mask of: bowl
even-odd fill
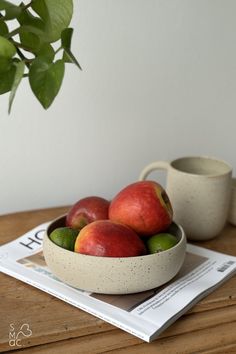
[[[167,231],[177,236],[178,242],[174,247],[162,252],[148,255],[132,257],[100,257],[81,254],[64,249],[56,245],[50,240],[49,235],[55,228],[65,226],[65,220],[66,216],[62,216],[53,221],[48,227],[45,233],[43,243],[43,251],[46,263],[48,267],[56,277],[67,284],[80,289],[91,292],[107,294],[125,294],[136,293],[152,289],[162,285],[172,279],[179,271],[184,261],[186,249],[186,237],[183,228],[179,225],[173,222]]]

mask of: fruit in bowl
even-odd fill
[[[146,253],[146,249],[144,244],[140,237],[130,228],[124,225],[119,223],[115,223],[109,220],[99,220],[101,221],[96,221],[89,224],[82,229],[77,237],[75,242],[74,251],[79,253],[96,256],[111,257],[131,257],[138,256],[142,255]]]
[[[110,294],[126,294],[148,290],[164,284],[176,275],[183,263],[186,246],[186,239],[184,231],[181,226],[173,222],[173,212],[170,201],[164,189],[157,183],[153,181],[142,181],[131,184],[122,190],[109,203],[105,198],[95,197],[89,197],[81,199],[69,210],[68,214],[53,221],[49,226],[45,234],[43,246],[45,260],[48,266],[57,277],[70,285],[87,291]]]
[[[57,245],[65,249],[72,251],[74,251],[74,247],[76,239],[78,235],[78,231],[74,229],[67,227],[59,227],[52,231],[49,236],[52,242],[53,242]]]
[[[130,227],[139,234],[143,236],[149,236],[166,229],[171,224],[173,216],[173,212],[171,204],[167,194],[163,187],[155,181],[138,181],[127,186],[118,193],[111,202],[109,209],[109,219],[113,221],[122,223]]]
[[[162,285],[170,280],[177,274],[183,263],[186,249],[186,237],[184,231],[181,226],[174,223],[173,221],[166,231],[176,237],[177,242],[175,246],[161,252],[137,256],[121,257],[109,257],[88,255],[70,251],[59,246],[52,242],[49,236],[54,230],[65,225],[66,216],[63,216],[51,222],[45,233],[43,243],[43,250],[46,263],[52,273],[62,281],[72,286],[86,291],[107,294],[125,294],[136,293],[152,289]]]
[[[169,233],[160,233],[155,235],[154,235],[149,238],[146,243],[147,247],[148,253],[152,254],[155,253],[162,252],[169,249],[173,247],[178,243],[177,238],[173,235]]]
[[[80,230],[86,225],[94,221],[99,220],[103,220],[108,219],[108,215],[109,201],[101,197],[97,196],[90,196],[81,199],[74,204],[67,214],[66,221],[66,226],[76,229]]]

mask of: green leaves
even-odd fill
[[[24,74],[25,63],[22,60],[21,62],[17,62],[15,66],[16,66],[16,68],[13,81],[11,88],[11,91],[9,101],[9,107],[8,112],[10,113],[12,105],[15,95],[17,89]]]
[[[34,51],[32,52],[37,51],[40,45],[40,39],[36,34],[29,31],[25,28],[21,28],[19,31],[19,34],[22,46],[24,46],[25,50]]]
[[[0,94],[3,94],[10,91],[14,80],[15,74],[16,69],[14,65],[11,65],[9,69],[4,72],[1,72],[0,75]]]
[[[70,46],[71,48],[71,42],[73,31],[73,29],[71,28],[67,28],[63,30],[61,34],[61,40],[62,48],[64,49],[63,58],[65,62],[67,62],[74,63],[81,71],[82,69],[80,65],[75,57],[71,51]]]
[[[8,27],[6,23],[4,22],[0,22],[0,35],[3,36],[8,34]]]
[[[33,9],[40,17],[43,21],[45,25],[44,31],[47,33],[47,41],[52,42],[56,41],[60,39],[61,33],[70,23],[72,17],[73,11],[73,0],[34,0],[32,4]]]
[[[11,58],[16,54],[16,49],[14,45],[8,40],[5,38],[1,36],[0,37],[0,57]]]
[[[71,50],[71,46],[73,29],[68,27],[72,18],[73,10],[73,0],[34,0],[22,2],[18,5],[13,4],[9,1],[4,0],[0,0],[0,95],[10,91],[9,102],[9,114],[18,87],[23,77],[28,77],[31,89],[36,97],[46,110],[51,105],[58,93],[61,87],[64,75],[65,67],[65,63],[73,63],[80,69],[80,65]],[[10,32],[7,21],[14,19],[19,25]]]
[[[0,0],[0,11],[3,10],[5,10],[5,16],[4,16],[6,20],[10,20],[15,18],[20,14],[21,10],[21,8],[20,7],[13,4],[8,1],[2,0]]]
[[[8,59],[10,58],[0,57],[0,74],[6,72],[10,69],[11,63],[12,62]]]
[[[35,95],[38,99],[45,109],[49,107],[53,101],[60,89],[64,74],[64,62],[61,60],[59,60],[54,63],[50,63],[50,61],[42,58],[37,58],[32,64],[30,68],[29,75],[29,79],[31,88]]]
[[[36,52],[38,58],[39,57],[43,57],[51,61],[53,61],[53,60],[55,56],[55,52],[53,48],[50,44],[46,43],[43,43],[38,49]]]

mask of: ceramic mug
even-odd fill
[[[178,223],[182,225],[186,233],[188,239],[195,240],[206,240],[216,237],[222,230],[226,222],[228,214],[230,200],[232,168],[228,163],[214,158],[202,156],[196,156],[194,157],[183,157],[175,160],[169,163],[164,161],[153,162],[144,168],[140,175],[140,180],[146,179],[151,172],[155,170],[167,170],[167,181],[166,190],[172,204],[174,213],[174,220]]]
[[[228,220],[232,225],[236,226],[236,178],[232,178],[231,187],[231,198],[229,211]]]

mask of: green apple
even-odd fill
[[[54,229],[49,236],[52,242],[65,249],[72,251],[74,250],[74,247],[75,241],[78,235],[79,231],[71,228],[69,227],[60,227],[55,229]]]
[[[171,234],[167,233],[161,233],[151,236],[147,241],[147,249],[150,254],[161,252],[169,249],[176,245],[178,242],[175,236]]]

